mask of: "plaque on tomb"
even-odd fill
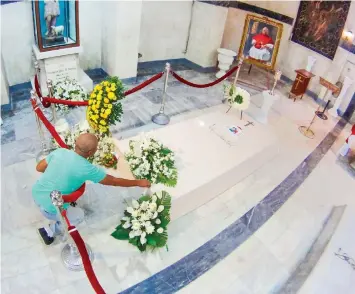
[[[56,58],[46,59],[44,63],[46,72],[47,78],[48,79],[52,80],[54,82],[63,81],[67,78],[78,80],[77,60],[74,55],[70,55],[66,56],[62,56],[61,58]]]
[[[217,123],[210,126],[210,130],[222,140],[227,144],[230,146],[233,146],[237,144],[238,140],[238,139],[242,134],[242,129],[240,126],[236,125],[227,125],[223,123]]]

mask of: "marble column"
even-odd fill
[[[191,26],[189,42],[186,57],[189,60],[203,67],[209,67],[216,66],[217,60],[217,50],[220,46],[222,41],[226,19],[227,20],[228,8],[208,4],[200,2],[195,2],[193,9],[193,14]]]
[[[351,78],[347,77],[344,78],[343,86],[339,95],[334,105],[331,109],[329,109],[328,113],[335,117],[339,116],[338,115],[337,111],[340,107],[346,93],[348,89],[353,83],[354,82]],[[346,106],[345,109],[347,108]]]
[[[104,70],[110,75],[125,78],[135,77],[137,73],[138,53],[140,33],[142,6],[142,0],[138,1],[104,1],[103,5],[105,13],[103,19],[102,46],[102,62]],[[157,26],[165,24],[157,24]]]
[[[5,105],[10,103],[9,96],[9,86],[5,70],[2,55],[1,57],[1,105]]]

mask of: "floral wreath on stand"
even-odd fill
[[[116,77],[110,77],[108,80],[104,81],[97,85],[95,87],[90,96],[88,104],[89,104],[87,111],[87,120],[92,128],[102,134],[110,135],[109,126],[121,121],[121,117],[123,113],[122,106],[120,100],[124,99],[124,88],[122,82]]]
[[[232,84],[230,85],[225,85],[224,88],[224,96],[226,100],[230,106],[229,110],[227,112],[232,108],[232,107],[240,110],[241,112],[241,118],[242,116],[242,112],[248,108],[250,103],[250,94],[245,90]]]

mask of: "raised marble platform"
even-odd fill
[[[232,110],[226,115],[225,109],[221,108],[213,112],[206,114],[152,131],[148,133],[162,142],[175,152],[177,165],[179,173],[178,183],[176,187],[172,188],[156,185],[152,186],[152,191],[164,189],[170,193],[173,199],[171,216],[173,220],[178,218],[206,203],[237,183],[270,160],[278,153],[278,143],[276,137],[267,127],[260,124],[245,115],[244,120],[240,120],[238,111]],[[118,147],[123,153],[127,151],[130,139],[137,139],[137,136],[118,142]],[[136,198],[140,197],[141,189],[129,189],[130,197]],[[238,135],[234,135],[228,129],[233,126],[240,127],[242,132]],[[253,121],[254,125],[245,126],[248,121]]]

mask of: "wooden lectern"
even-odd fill
[[[294,97],[294,101],[296,101],[297,96],[301,96],[301,100],[302,99],[304,94],[306,91],[311,78],[315,76],[314,75],[306,70],[304,69],[297,69],[299,70],[295,70],[295,71],[297,74],[296,78],[294,82],[291,90],[289,95],[289,99],[290,98],[292,94]]]

